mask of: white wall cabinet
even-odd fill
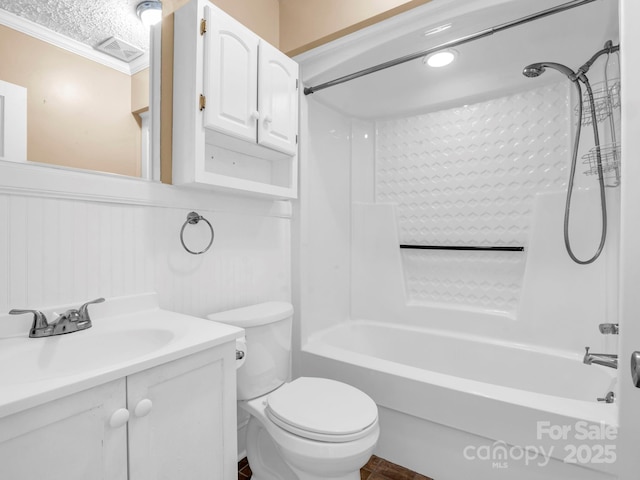
[[[298,76],[298,64],[206,0],[193,0],[175,12],[174,46],[173,151],[173,184],[207,185],[223,189],[258,194],[281,198],[295,198],[297,194]]]
[[[234,345],[228,344],[185,357],[18,413],[0,420],[0,478],[27,480],[174,480],[180,478],[192,480],[231,480],[237,477],[235,377]]]
[[[259,69],[258,98],[260,115],[258,125],[258,143],[266,146],[293,155],[297,152],[298,119],[298,93],[297,95],[299,70],[298,64],[269,44],[261,40],[259,47]]]
[[[203,94],[207,101],[203,113],[204,127],[233,135],[251,142],[256,142],[256,123],[259,117],[258,106],[258,58],[259,38],[249,30],[228,16],[219,14],[212,6],[204,5],[206,32],[203,36],[204,46],[204,75]]]

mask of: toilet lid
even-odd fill
[[[333,439],[326,437],[348,437],[345,441],[360,438],[365,431],[377,421],[377,405],[368,395],[354,387],[337,381],[322,378],[301,377],[291,382],[283,385],[268,396],[266,411],[273,421],[286,430],[308,438],[329,441],[341,441],[337,438]]]

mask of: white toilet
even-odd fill
[[[206,316],[211,320],[244,328],[246,339],[246,354],[242,365],[237,372],[238,406],[250,414],[246,440],[248,460],[253,473],[252,480],[360,480],[359,469],[369,460],[379,437],[377,406],[369,396],[354,387],[330,379],[302,377],[287,383],[290,375],[291,353],[291,333],[293,306],[284,302],[270,302],[213,314]]]

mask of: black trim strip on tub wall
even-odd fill
[[[400,249],[410,249],[433,250],[452,250],[475,251],[505,251],[520,252],[524,251],[524,246],[471,246],[449,245],[415,245],[401,244]]]

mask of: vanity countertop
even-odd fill
[[[245,333],[240,328],[160,309],[156,293],[107,299],[104,303],[90,306],[92,327],[86,330],[44,338],[29,338],[28,334],[33,315],[0,315],[0,418],[146,369],[235,340]],[[78,307],[68,305],[43,310],[49,319],[56,317],[55,313]]]

